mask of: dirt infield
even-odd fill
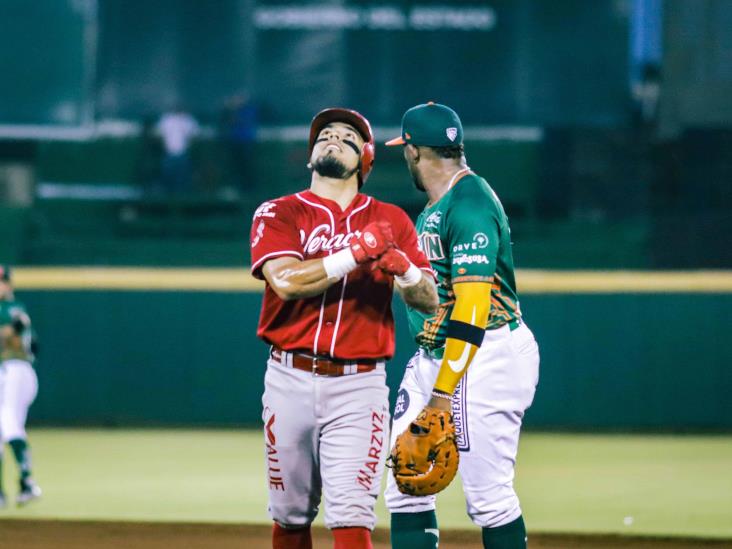
[[[172,549],[265,549],[270,547],[270,527],[263,525],[193,524],[108,522],[41,521],[33,520],[0,520],[0,545],[5,549]],[[610,536],[588,536],[540,535],[532,535],[529,541],[529,549],[559,549],[576,548],[599,549],[691,549],[712,547],[719,548],[732,548],[732,541],[669,538],[665,539]],[[477,531],[442,531],[440,549],[483,549]],[[332,545],[330,532],[317,527],[314,531],[314,549],[329,549]],[[385,549],[389,547],[387,530],[377,530],[374,534],[374,549]]]

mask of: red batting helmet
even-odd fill
[[[340,108],[328,108],[318,113],[313,119],[311,123],[308,154],[310,157],[317,137],[322,129],[328,124],[332,122],[342,122],[352,125],[359,133],[365,142],[361,152],[358,174],[359,188],[361,187],[368,177],[373,167],[375,152],[375,147],[373,133],[370,124],[366,118],[355,110]]]

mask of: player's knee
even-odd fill
[[[389,478],[386,489],[384,493],[384,499],[386,506],[390,513],[410,513],[430,511],[435,509],[436,496],[423,496],[419,497],[406,495],[400,492],[392,478]]]
[[[14,414],[4,413],[0,415],[0,432],[2,435],[2,440],[6,443],[13,439],[26,438],[24,426],[19,422],[18,417]]]
[[[317,508],[310,508],[294,506],[286,503],[276,504],[270,503],[270,513],[272,520],[287,529],[305,528],[311,524],[317,515]]]
[[[368,495],[363,497],[348,499],[332,498],[331,501],[326,500],[326,506],[324,520],[326,527],[330,529],[341,528],[364,528],[370,530],[374,528],[376,523],[375,506],[375,497]]]
[[[470,505],[468,513],[473,523],[482,528],[494,528],[502,526],[515,520],[522,514],[518,498],[515,496],[492,504],[485,502],[478,506]]]

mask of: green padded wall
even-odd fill
[[[260,301],[259,293],[92,291],[21,291],[42,340],[38,368],[41,390],[29,416],[34,424],[175,425],[225,425],[258,423],[266,347],[254,337]],[[542,357],[541,380],[535,403],[526,416],[526,425],[533,428],[596,429],[732,429],[732,342],[724,323],[732,314],[732,294],[530,295],[521,299],[525,317],[540,343]],[[394,302],[398,330],[397,355],[388,368],[393,398],[404,366],[414,349],[406,332],[401,302]]]

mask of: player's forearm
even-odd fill
[[[472,361],[482,342],[490,310],[490,291],[491,287],[489,283],[461,283],[454,286],[456,300],[448,326],[448,334],[443,359],[434,388],[437,392],[452,395],[457,385]]]
[[[329,278],[323,264],[323,259],[312,259],[288,265],[271,273],[270,285],[280,298],[284,300],[300,299],[320,295],[339,279]]]
[[[431,276],[422,273],[422,279],[415,285],[406,287],[396,286],[402,298],[407,305],[422,312],[429,314],[434,313],[438,306],[439,302],[436,286],[434,281]]]

